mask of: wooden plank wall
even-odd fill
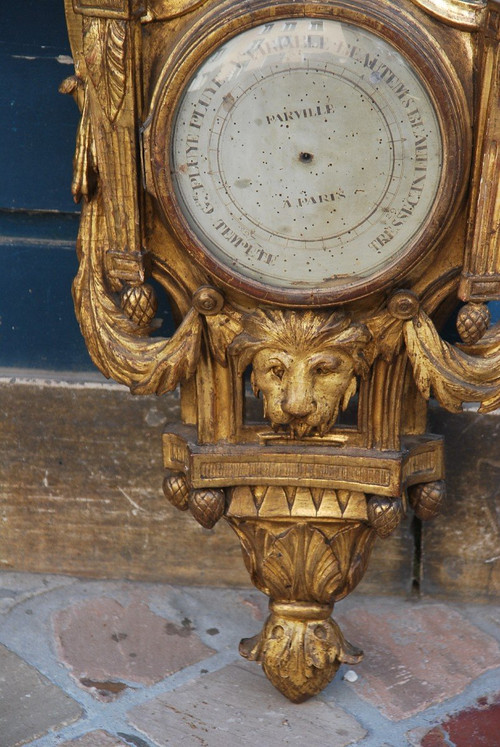
[[[143,579],[176,583],[245,586],[250,585],[236,536],[223,520],[211,531],[204,530],[188,514],[177,511],[164,499],[162,491],[161,434],[164,424],[179,417],[179,402],[176,394],[163,397],[133,397],[124,389],[116,387],[94,388],[87,386],[45,386],[14,383],[0,383],[0,569],[73,574],[90,577]],[[391,538],[377,543],[367,575],[361,587],[366,591],[407,594],[412,588],[413,542],[408,520]]]
[[[223,521],[212,531],[203,530],[187,513],[178,512],[163,498],[160,436],[165,424],[179,417],[179,403],[176,393],[163,397],[134,397],[118,386],[44,386],[22,383],[0,383],[0,569],[73,574],[92,577],[140,579],[190,584],[249,586],[237,538]],[[409,594],[414,587],[431,596],[450,595],[475,600],[493,598],[500,588],[499,529],[500,490],[499,415],[450,415],[437,409],[432,412],[433,431],[446,433],[447,445],[449,497],[443,516],[422,526],[421,538],[409,518],[390,539],[377,541],[367,573],[359,589],[367,593]]]
[[[472,601],[499,599],[500,591],[500,411],[486,416],[471,411],[454,416],[436,407],[430,410],[430,425],[432,430],[445,435],[448,498],[441,515],[433,521],[423,525],[421,584],[422,593],[430,595],[444,594],[463,598]]]

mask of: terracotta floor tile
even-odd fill
[[[428,732],[421,741],[421,747],[437,747],[453,745],[457,747],[500,747],[500,694],[491,699],[479,702],[477,707],[466,709],[452,716],[441,724]],[[440,737],[442,741],[438,741]]]
[[[190,620],[184,619],[180,624],[166,619],[152,612],[145,602],[134,601],[124,607],[112,598],[102,597],[79,603],[54,615],[54,629],[60,658],[71,671],[78,684],[86,688],[96,697],[106,700],[115,698],[131,683],[150,685],[181,669],[203,660],[213,654],[213,650],[203,644],[194,630]]]
[[[350,642],[362,646],[366,657],[355,669],[360,679],[351,686],[355,692],[378,708],[390,719],[397,720],[406,718],[462,692],[470,682],[489,669],[500,666],[500,650],[496,641],[471,624],[457,612],[442,604],[416,605],[388,599],[352,609],[338,618],[344,633]]]

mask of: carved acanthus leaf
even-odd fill
[[[358,524],[349,524],[337,533],[330,542],[333,550],[337,558],[342,572],[343,582],[335,594],[334,601],[342,599],[354,589],[362,579],[365,572],[376,535],[363,521]]]
[[[262,575],[274,598],[314,600],[321,603],[329,602],[342,579],[338,561],[326,539],[321,531],[307,524],[300,524],[291,528],[275,541],[268,556],[264,558],[262,565]]]
[[[314,608],[309,608],[310,619],[294,619],[293,612],[287,614],[286,605],[281,606],[283,614],[273,612],[268,618],[261,633],[251,639],[244,639],[240,645],[240,653],[247,659],[260,661],[267,676],[275,687],[293,702],[301,702],[318,693],[331,681],[340,664],[344,662],[352,664],[359,662],[363,655],[361,651],[347,641],[344,637],[337,623],[330,618],[317,618]]]
[[[225,305],[221,313],[211,316],[205,316],[208,339],[211,351],[214,357],[220,365],[227,366],[227,349],[237,335],[241,333],[242,329],[241,319],[242,315]]]
[[[95,144],[93,136],[89,112],[88,97],[86,93],[80,122],[77,134],[74,162],[74,169],[71,190],[75,202],[79,202],[82,197],[89,199],[91,196],[95,186],[96,176],[96,163]]]
[[[372,340],[365,351],[365,356],[370,365],[379,354],[384,360],[389,361],[393,359],[399,352],[403,342],[403,324],[401,319],[394,318],[386,308],[382,312],[366,319],[365,324],[372,336]]]
[[[126,88],[126,62],[127,40],[128,35],[126,22],[113,19],[101,19],[89,17],[84,17],[83,26],[84,56],[88,72],[101,106],[110,122],[115,120],[120,110],[124,100]]]
[[[483,0],[452,0],[448,2],[444,2],[441,0],[411,0],[414,4],[422,8],[430,14],[453,26],[459,28],[476,29],[480,27],[484,19],[486,4]]]
[[[269,532],[266,527],[260,524],[246,521],[240,522],[233,519],[229,522],[241,541],[244,562],[247,569],[255,586],[265,594],[270,595],[271,591],[266,585],[260,573],[260,563],[262,558],[266,557],[270,552],[275,539],[274,535]]]
[[[168,339],[147,337],[149,329],[139,326],[124,313],[106,284],[103,265],[103,255],[106,249],[99,243],[105,240],[104,219],[100,206],[101,198],[97,195],[91,202],[83,205],[80,234],[80,267],[73,285],[73,292],[77,317],[92,359],[104,375],[128,386],[133,393],[143,394],[154,393],[161,394],[174,388],[183,379],[189,378],[194,372],[199,358],[202,328],[202,322],[198,313],[194,309],[190,310],[173,336]]]
[[[173,18],[177,16],[181,16],[193,10],[204,3],[205,0],[156,0],[154,3],[148,4],[147,14],[144,19],[148,21],[157,20],[164,20]]]
[[[464,402],[481,402],[479,412],[487,412],[497,408],[500,404],[500,329],[489,335],[490,344],[486,355],[483,347],[477,345],[477,352],[482,355],[472,355],[442,340],[432,322],[422,310],[414,318],[404,324],[404,333],[408,355],[412,364],[416,383],[421,393],[428,398],[432,392],[441,405],[452,412],[460,412]],[[475,346],[469,346],[468,351],[475,351]]]

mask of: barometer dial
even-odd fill
[[[157,134],[168,117],[169,134],[158,137],[161,144],[159,177],[161,194],[169,192],[183,230],[203,262],[226,282],[257,288],[270,299],[334,297],[382,276],[412,249],[435,213],[442,184],[445,150],[439,109],[429,86],[408,56],[369,28],[341,20],[302,17],[278,19],[243,30],[202,60],[178,97],[173,115],[159,115],[155,124]]]

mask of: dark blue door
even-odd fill
[[[62,0],[22,0],[18,2],[3,2],[0,18],[0,243],[0,367],[57,370],[87,370],[93,368],[74,317],[71,296],[71,281],[77,269],[75,242],[78,224],[78,207],[73,203],[70,192],[72,157],[78,113],[73,100],[58,93],[59,82],[74,72],[67,38]]]

